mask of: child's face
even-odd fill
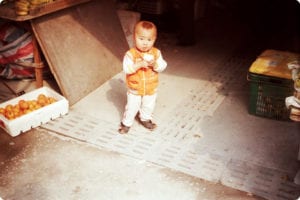
[[[136,48],[143,52],[146,52],[150,50],[153,46],[156,39],[156,33],[154,29],[146,29],[141,27],[137,27],[135,33],[135,38],[134,36]]]

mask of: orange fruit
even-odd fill
[[[37,103],[42,107],[49,104],[49,101],[47,96],[43,94],[39,94],[37,99]]]
[[[41,105],[37,104],[35,107],[35,109],[38,109],[42,107]]]
[[[13,108],[15,108],[20,109],[20,108],[19,104],[15,104],[14,106],[13,104]]]
[[[38,97],[38,99],[43,98],[43,99],[47,98],[46,95],[42,94],[39,94]]]
[[[12,110],[7,110],[5,113],[5,117],[10,120],[14,119],[15,118],[14,113]]]
[[[28,106],[29,104],[28,110],[32,110],[31,111],[35,110],[35,107],[37,103],[36,100],[31,100],[29,101],[28,102]]]
[[[53,97],[48,97],[48,100],[50,104],[56,102],[57,100]]]
[[[18,103],[18,104],[20,108],[20,109],[25,110],[29,108],[29,106],[28,102],[24,100],[20,100]]]
[[[13,105],[9,104],[5,106],[5,110],[7,111],[11,111],[13,107]]]
[[[14,107],[12,111],[14,115],[15,118],[20,116],[21,114],[20,109],[18,107]]]
[[[14,119],[23,115],[31,112],[49,104],[53,103],[57,101],[55,98],[46,96],[45,94],[39,94],[37,98],[38,99],[30,100],[26,100],[22,99],[18,101],[18,103],[14,105],[10,104],[9,104],[4,107],[0,108],[0,113],[8,119],[10,119],[8,120]]]
[[[48,102],[48,100],[43,98],[39,98],[37,101],[38,105],[42,106],[42,107],[46,105]]]
[[[5,115],[5,108],[0,108],[0,114]]]

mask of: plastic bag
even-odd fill
[[[4,78],[11,79],[35,78],[34,68],[30,67],[25,67],[20,64],[24,63],[33,63],[34,59],[33,52],[33,48],[32,37],[31,33],[21,28],[9,23],[6,23],[0,27],[0,76]]]

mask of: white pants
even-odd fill
[[[139,116],[141,121],[143,121],[152,120],[152,116],[154,109],[156,103],[157,93],[156,93],[152,95],[141,96],[133,94],[129,92],[127,92],[127,103],[125,109],[125,111],[123,116],[122,123],[126,126],[131,127],[137,114],[139,111]]]

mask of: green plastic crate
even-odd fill
[[[262,75],[248,72],[248,79],[250,82],[250,92],[249,109],[249,113],[255,115],[263,117],[270,118],[278,120],[289,120],[289,111],[285,105],[285,98],[293,95],[294,90],[293,85],[293,81],[289,79],[280,78],[276,77]]]

